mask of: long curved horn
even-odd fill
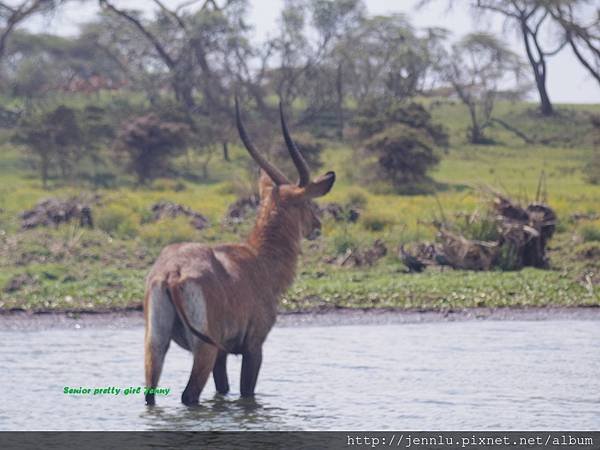
[[[289,184],[289,181],[285,175],[278,169],[270,163],[255,149],[248,136],[242,122],[239,107],[239,102],[237,96],[235,98],[236,122],[239,135],[247,150],[252,157],[267,174],[276,185]]]
[[[299,150],[291,138],[284,116],[282,103],[280,102],[279,104],[281,123],[286,145],[299,174],[299,180],[298,184],[300,187],[304,187],[310,183],[310,172],[306,162]]]

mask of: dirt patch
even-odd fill
[[[19,215],[22,229],[30,229],[38,227],[56,227],[62,223],[68,223],[72,221],[79,222],[79,226],[86,226],[93,229],[92,205],[99,204],[100,198],[98,195],[91,197],[76,197],[68,199],[49,198],[42,200],[35,205],[32,209],[24,211]]]
[[[346,221],[352,223],[357,222],[360,216],[360,211],[352,207],[345,207],[338,203],[332,202],[323,205],[319,207],[318,213],[323,217],[327,217],[328,216],[337,222]]]
[[[238,224],[244,221],[256,212],[260,204],[260,200],[258,195],[252,195],[240,198],[230,205],[225,215],[224,222],[228,224]]]
[[[151,207],[152,213],[152,221],[158,221],[164,219],[173,219],[177,217],[182,216],[191,218],[191,225],[200,230],[207,228],[210,224],[209,219],[203,215],[183,205],[168,201],[162,201],[155,204]]]
[[[330,264],[334,264],[343,267],[353,267],[372,266],[387,254],[388,250],[383,241],[377,239],[372,246],[364,250],[348,249],[344,254],[327,259],[326,262]]]

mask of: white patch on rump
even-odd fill
[[[191,281],[186,281],[181,288],[183,299],[183,305],[188,319],[193,327],[201,333],[208,334],[208,323],[207,319],[206,302],[201,287],[198,283]],[[184,324],[184,328],[188,337],[188,342],[193,342],[193,339],[197,339]]]
[[[163,287],[159,284],[154,284],[151,288],[149,300],[149,308],[148,312],[149,318],[151,342],[153,346],[161,348],[168,344],[171,337],[171,333],[175,317],[175,311],[174,307],[167,296]]]

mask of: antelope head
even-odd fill
[[[286,122],[281,102],[279,106],[281,125],[286,146],[297,170],[299,178],[297,183],[292,183],[279,169],[264,158],[256,149],[250,140],[243,124],[240,113],[238,101],[236,97],[236,122],[240,137],[248,152],[261,168],[261,175],[259,185],[259,190],[261,201],[261,212],[265,221],[269,219],[269,216],[282,215],[288,218],[291,222],[299,224],[301,236],[311,239],[316,237],[320,233],[321,223],[317,214],[318,208],[313,200],[326,194],[330,191],[335,181],[335,173],[330,171],[315,179],[311,179],[309,167],[297,146],[290,135]]]

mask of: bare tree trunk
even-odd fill
[[[41,157],[41,174],[43,189],[45,190],[47,189],[48,173],[48,164],[49,166],[48,158],[46,154],[42,154]]]
[[[546,85],[546,79],[545,74],[541,77],[536,77],[536,84],[540,97],[540,110],[543,116],[550,116],[554,114],[554,109],[547,92]]]
[[[226,162],[230,162],[229,151],[228,147],[228,143],[227,141],[223,141],[222,144],[223,154],[223,158]]]
[[[504,121],[504,120],[496,118],[492,118],[489,122],[494,122],[499,124],[509,131],[513,132],[515,134],[529,144],[534,144],[535,142],[534,140],[530,138],[524,133],[523,132]]]
[[[521,17],[521,30],[528,59],[533,70],[536,85],[540,99],[540,112],[545,116],[549,116],[554,114],[554,109],[549,97],[546,86],[546,76],[547,72],[546,67],[545,55],[540,46],[537,39],[537,28],[535,33],[528,27],[526,17]],[[534,45],[538,56],[537,60],[534,54],[533,50],[531,46],[530,38]]]
[[[344,122],[343,101],[344,103],[343,82],[343,76],[342,63],[340,62],[337,67],[336,82],[337,102],[338,134],[338,138],[343,139]]]

